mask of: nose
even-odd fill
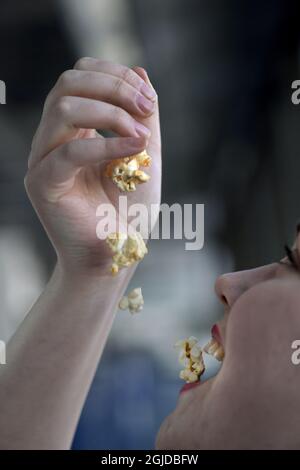
[[[269,265],[254,269],[225,274],[218,277],[215,284],[215,290],[219,299],[226,308],[231,308],[240,296],[250,288],[259,283],[269,279],[274,275],[274,271],[278,263],[274,263]]]
[[[222,304],[226,307],[231,307],[239,297],[242,294],[243,290],[235,274],[238,273],[227,273],[229,274],[224,274],[218,277],[215,284],[215,290],[218,297]]]

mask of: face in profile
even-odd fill
[[[300,336],[300,237],[299,231],[292,250],[286,247],[286,257],[277,262],[254,269],[222,275],[216,281],[216,293],[224,307],[224,317],[213,329],[213,337],[224,347],[225,355],[221,368],[215,377],[187,388],[180,394],[177,405],[172,414],[165,419],[158,433],[157,444],[158,449],[272,449],[300,448],[300,400],[298,392],[300,388],[300,366],[295,365],[291,359],[293,353],[292,345]]]

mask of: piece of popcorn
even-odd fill
[[[104,175],[112,180],[116,184],[120,191],[130,192],[136,190],[136,185],[147,182],[150,178],[148,174],[141,170],[140,171],[140,166],[145,167],[150,167],[151,163],[151,157],[147,153],[145,149],[144,151],[138,154],[127,157],[117,159],[113,160],[107,165],[105,170]]]
[[[144,241],[140,233],[136,232],[128,235],[122,232],[115,232],[108,235],[106,241],[109,246],[114,254],[112,258],[113,262],[111,268],[111,272],[114,276],[118,273],[120,268],[129,267],[135,262],[142,260],[145,255],[148,251]]]
[[[131,314],[134,314],[139,312],[143,309],[144,301],[141,288],[140,287],[132,289],[127,296],[125,296],[120,300],[119,304],[119,308],[122,310],[126,310],[128,309]]]
[[[185,357],[181,359],[179,359],[179,363],[185,368],[183,369],[190,369],[191,371],[192,367],[192,362],[191,358]]]
[[[202,355],[202,349],[196,337],[190,337],[190,338],[183,340],[178,341],[175,346],[179,351],[178,359],[180,364],[185,368],[180,371],[179,377],[184,380],[188,383],[192,383],[198,381],[205,370],[205,367]]]
[[[198,363],[199,362],[193,362],[192,366],[191,367],[191,368],[193,371],[194,372],[199,376],[200,375],[204,372],[203,367],[204,369],[204,364],[203,360]]]
[[[195,345],[191,347],[190,353],[191,359],[195,361],[199,358],[200,358],[201,354],[202,354],[202,350],[199,344],[200,343],[196,343]]]
[[[180,372],[179,377],[184,380],[188,383],[193,383],[199,380],[199,377],[197,373],[189,370],[187,369],[185,369]]]
[[[180,350],[181,349],[186,349],[186,347],[190,347],[190,348],[194,346],[198,341],[195,337],[192,336],[187,339],[180,340],[176,342],[174,346],[175,348]]]
[[[215,339],[213,337],[206,345],[204,348],[204,350],[207,354],[211,355],[217,359],[218,361],[222,361],[224,357],[225,353],[223,346]]]
[[[119,309],[123,310],[127,310],[129,307],[129,301],[127,296],[123,296],[121,300],[120,300],[118,305]]]

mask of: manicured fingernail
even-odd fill
[[[139,137],[135,138],[134,137],[132,138],[128,138],[127,144],[128,142],[128,147],[131,149],[140,149],[142,145],[143,146],[145,142],[143,137]]]
[[[141,92],[149,99],[152,101],[155,101],[157,97],[157,95],[153,88],[152,88],[148,85],[145,83],[144,83],[141,88]]]
[[[143,113],[148,114],[152,112],[154,108],[155,105],[153,101],[151,101],[143,96],[144,95],[138,95],[137,100],[137,104],[140,109]]]
[[[144,137],[149,138],[151,134],[150,130],[141,124],[142,123],[136,122],[135,127],[137,134]]]

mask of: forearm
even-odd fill
[[[57,267],[47,287],[9,343],[7,349],[7,364],[0,369],[0,448],[5,449],[64,449],[70,446],[79,416],[113,322],[114,314],[119,300],[130,279],[132,271],[124,270],[118,276],[113,278],[108,274],[98,277],[74,276],[68,277]]]

